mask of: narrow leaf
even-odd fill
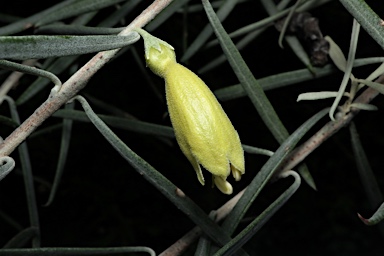
[[[314,68],[314,74],[307,69],[303,69],[297,70],[281,73],[258,79],[260,85],[264,91],[280,88],[286,86],[294,85],[298,83],[307,81],[327,76],[336,72],[336,70],[331,65],[327,65],[322,68]],[[214,92],[218,99],[225,101],[226,100],[234,99],[246,96],[246,92],[241,84],[230,86],[220,89],[219,89]]]
[[[279,36],[278,43],[281,48],[283,48],[283,46],[282,42],[285,34],[290,22],[293,15],[300,4],[301,2],[301,0],[297,0],[296,2],[290,10],[290,11],[287,16],[284,23]]]
[[[349,51],[347,64],[344,73],[343,79],[340,86],[337,97],[335,99],[331,107],[329,114],[330,118],[334,121],[335,120],[334,116],[334,112],[335,112],[345,91],[346,87],[351,76],[351,73],[355,57],[358,39],[360,28],[360,26],[354,18],[351,37],[350,42],[350,47]]]
[[[286,36],[285,39],[287,42],[289,46],[301,62],[312,72],[314,72],[313,69],[310,58],[306,51],[302,45],[297,37],[293,36]]]
[[[188,48],[184,54],[181,59],[181,62],[184,62],[190,59],[206,42],[212,34],[213,31],[211,26],[207,24],[196,38]],[[217,14],[217,18],[221,21],[225,20],[225,19],[233,9],[236,5],[239,0],[225,0],[225,1],[222,6],[218,9]]]
[[[171,127],[159,125],[142,121],[131,119],[112,116],[104,115],[97,115],[105,122],[113,127],[122,129],[130,131],[138,132],[144,134],[163,136],[171,138],[175,138],[174,137],[173,129]],[[78,121],[87,122],[91,122],[87,116],[83,111],[75,110],[59,110],[51,116],[65,118]]]
[[[371,81],[372,81],[377,78],[383,74],[384,74],[384,60],[383,63],[370,74],[366,79],[366,80]]]
[[[329,51],[329,55],[333,62],[339,70],[345,72],[347,65],[347,61],[342,51],[339,46],[335,43],[331,37],[327,36],[324,37],[324,38],[330,45]]]
[[[11,157],[7,156],[4,156],[0,158],[0,181],[7,175],[12,171],[15,166],[15,162]]]
[[[165,9],[154,18],[144,29],[150,32],[154,30],[160,26],[162,24],[169,19],[170,15],[171,16],[190,1],[191,0],[177,0],[179,1],[174,1]]]
[[[208,0],[203,0],[203,5],[215,33],[220,42],[222,48],[228,59],[228,60],[244,89],[247,93],[265,124],[270,130],[278,142],[281,143],[288,137],[288,133],[276,113],[273,107],[266,96],[263,90],[244,61],[234,44],[224,29]]]
[[[59,247],[50,247],[46,248],[34,248],[12,249],[2,249],[0,253],[4,255],[15,256],[26,256],[24,255],[33,256],[70,256],[77,255],[81,256],[86,255],[92,256],[97,255],[109,255],[118,254],[120,255],[124,253],[145,252],[152,256],[156,256],[156,254],[151,248],[147,247],[115,247],[93,248],[81,248]]]
[[[261,29],[251,32],[245,36],[236,43],[236,47],[239,51],[245,47],[261,34],[265,31],[266,28],[261,28]],[[205,73],[209,71],[223,63],[227,60],[225,54],[221,54],[220,56],[212,60],[198,70],[198,73],[201,74]],[[210,47],[212,45],[206,44],[206,48]]]
[[[384,94],[384,85],[380,83],[375,82],[363,79],[356,79],[357,82],[361,83],[373,88],[382,94]]]
[[[194,254],[196,256],[205,255],[209,255],[209,252],[212,246],[211,247],[212,243],[211,240],[207,237],[203,235],[201,235],[199,240],[197,244],[197,247]],[[215,218],[216,213],[215,211],[211,211],[209,215],[210,218],[214,220]]]
[[[297,190],[301,183],[300,177],[296,172],[292,171],[286,171],[282,176],[283,178],[290,176],[294,177],[295,179],[294,183],[276,199],[273,203],[245,228],[228,243],[222,247],[219,251],[214,254],[214,256],[229,255],[235,255],[235,252],[240,248],[256,234],[260,229],[288,200]]]
[[[303,69],[281,73],[258,79],[258,83],[259,82],[264,91],[275,89],[314,79],[319,78],[330,75],[335,73],[337,71],[331,65],[327,65],[321,68],[314,68],[312,72],[307,69]],[[219,89],[214,92],[217,98],[223,101],[243,97],[247,95],[241,84],[238,84]],[[378,63],[384,63],[384,58],[380,57],[374,57],[368,58],[356,59],[353,66],[358,67]]]
[[[13,62],[4,60],[0,60],[0,68],[9,69],[9,70],[18,71],[23,73],[37,76],[46,78],[53,82],[57,88],[58,89],[60,88],[62,84],[59,78],[52,73],[44,70]],[[2,94],[1,97],[3,96]]]
[[[266,25],[265,27],[260,28],[251,32],[250,32],[241,39],[236,43],[236,47],[239,51],[245,47],[250,43],[267,29]],[[226,58],[225,54],[221,54],[220,56],[215,59],[214,59],[204,66],[198,70],[198,73],[204,73],[218,66],[222,63],[226,61],[227,58]],[[288,3],[288,1],[282,1],[277,5],[277,10],[279,11],[285,8]],[[218,40],[217,39],[208,43],[205,48],[208,48],[218,44]],[[274,7],[274,4],[269,1],[265,3],[268,4],[272,3]],[[264,2],[261,3],[264,4]],[[212,5],[213,7],[213,2]]]
[[[120,33],[125,27],[120,28],[98,27],[93,27],[78,25],[55,24],[50,24],[52,25],[47,25],[40,27],[34,31],[37,34],[46,34],[67,35],[111,35]]]
[[[384,28],[381,24],[382,19],[370,8],[366,1],[358,0],[339,0],[344,6],[351,14],[361,25],[368,34],[384,49]]]
[[[68,119],[64,119],[63,121],[62,130],[62,134],[61,139],[59,156],[55,173],[55,176],[51,191],[47,202],[44,206],[47,206],[51,204],[54,198],[63,174],[69,150],[69,146],[71,138],[71,135],[73,120]],[[65,106],[65,109],[69,110],[73,110],[74,108],[74,103],[70,103]]]
[[[38,77],[19,97],[16,101],[16,105],[21,105],[25,103],[43,89],[50,83],[50,80],[48,80],[42,77]],[[77,60],[78,56],[66,56],[53,60],[53,62],[49,65],[47,65],[46,70],[47,71],[51,73],[58,74],[62,73],[65,70],[72,64]],[[48,59],[45,61],[49,62],[53,59]]]
[[[354,67],[363,66],[378,63],[384,63],[384,57],[366,57],[368,58],[363,58],[357,59],[355,60]]]
[[[359,109],[369,111],[375,111],[379,109],[375,106],[376,105],[361,103],[352,103],[350,106],[350,107]]]
[[[304,65],[312,72],[314,72],[312,66],[311,61],[307,53],[296,36],[292,36],[288,35],[284,37],[287,28],[291,20],[292,15],[296,12],[296,9],[300,6],[301,2],[301,0],[297,0],[295,4],[288,10],[290,10],[286,18],[280,33],[278,42],[280,47],[283,48],[282,41],[283,37],[286,41],[295,54]],[[279,6],[275,6],[272,1],[263,0],[262,2],[265,8],[270,16],[275,15],[280,10]],[[287,4],[282,1],[279,5],[282,3]]]
[[[25,190],[27,202],[29,216],[30,226],[35,228],[40,229],[38,210],[37,205],[36,194],[35,190],[32,169],[27,144],[25,141],[19,145],[18,150],[20,158],[22,172],[23,172]],[[12,118],[18,123],[20,124],[20,119],[14,101],[10,97],[6,96],[5,99],[8,102]],[[37,232],[37,234],[32,241],[32,247],[40,247],[40,232]]]
[[[288,14],[292,7],[286,9],[260,21],[247,25],[229,34],[230,37],[233,38],[247,33],[265,26],[269,26],[273,24],[273,22],[274,22],[282,18]],[[324,4],[333,0],[308,0],[310,1],[306,1],[296,10],[300,12],[309,10],[316,7]]]
[[[130,12],[135,10],[136,6],[142,1],[140,0],[129,0],[131,1],[126,1],[126,3],[122,4],[110,15],[98,24],[98,26],[103,27],[112,27],[114,26],[123,20]]]
[[[58,4],[51,7],[47,9],[37,13],[29,17],[10,24],[2,27],[0,27],[0,35],[8,35],[20,32],[34,26],[35,23],[43,17],[49,14],[59,10],[65,7],[66,6],[78,1],[79,0],[66,0],[68,1],[63,1]]]
[[[46,64],[45,70],[55,74],[60,74],[76,61],[79,56],[67,56],[56,59],[50,59],[52,62],[48,65],[49,61],[44,62],[45,66]],[[132,8],[134,8],[139,0],[129,1],[120,7],[121,8],[114,12],[104,20],[97,25],[101,26],[113,26],[117,24]],[[27,101],[48,85],[48,81],[44,79],[38,78],[28,87],[16,101],[16,105],[21,105]],[[85,25],[95,14],[89,13],[81,16],[84,18],[75,20],[70,24],[77,25]]]
[[[8,117],[0,115],[0,124],[6,125],[15,129],[16,128],[19,126],[14,120]]]
[[[363,217],[358,213],[358,217],[367,225],[375,225],[377,224],[384,219],[384,203],[382,203],[376,212],[375,212],[371,218],[367,219]]]
[[[316,183],[315,182],[306,164],[302,164],[298,166],[298,172],[306,183],[313,189],[316,191],[317,191]]]
[[[12,36],[0,37],[0,59],[13,59],[17,60],[30,59],[34,59],[63,56],[72,55],[76,55],[94,52],[109,50],[126,46],[136,42],[139,38],[138,33],[133,32],[126,36]]]
[[[288,14],[290,9],[286,9],[274,15],[256,22],[245,26],[236,30],[236,31],[230,33],[229,35],[232,39],[234,38],[253,31],[262,28],[267,27],[273,25],[273,21],[274,22],[282,18]]]
[[[366,194],[367,198],[371,205],[372,209],[376,209],[383,200],[383,196],[381,192],[379,187],[378,182],[369,163],[368,158],[361,142],[359,136],[355,123],[352,121],[349,127],[352,148],[353,150],[354,158],[360,178],[362,184]]]
[[[9,241],[3,246],[3,249],[0,249],[0,253],[6,248],[21,248],[27,246],[27,243],[34,237],[38,234],[38,229],[35,227],[30,227],[25,229],[20,232]]]
[[[190,218],[194,222],[214,241],[221,245],[227,243],[230,239],[229,235],[226,234],[223,229],[210,219],[199,206],[198,206],[177,187],[159,172],[134,152],[115,135],[110,129],[93,111],[84,98],[80,96],[76,96],[74,99],[78,100],[81,104],[88,117],[95,126],[116,151],[126,160],[149,182]]]
[[[298,142],[321,118],[325,116],[329,109],[324,109],[309,119],[304,123],[293,133],[287,138],[275,152],[273,156],[269,158],[267,162],[263,166],[249,185],[241,198],[237,204],[225,220],[222,226],[230,234],[232,234],[243,217],[251,205],[263,188],[267,183],[279,166],[289,154],[289,153],[295,146]]]
[[[13,218],[17,216],[10,216],[7,214],[1,209],[0,210],[0,218],[11,227],[16,231],[21,231],[25,228],[18,222]],[[0,161],[1,163],[1,158]],[[1,165],[0,168],[1,170]]]
[[[51,23],[53,22],[71,17],[77,16],[84,13],[90,12],[104,8],[118,3],[125,0],[82,0],[78,1],[74,1],[73,3],[66,5],[61,8],[49,13],[37,21],[36,26],[39,26]]]
[[[271,156],[275,153],[274,152],[266,149],[258,148],[246,145],[242,145],[245,152],[252,154],[258,154],[262,155]]]
[[[45,134],[54,132],[62,128],[62,123],[58,123],[58,124],[51,125],[41,129],[42,128],[38,129],[31,134],[28,138],[28,139],[32,139],[37,137],[45,135]]]
[[[313,92],[303,93],[298,96],[297,101],[298,102],[302,100],[316,100],[329,98],[333,98],[337,96],[338,94],[338,92],[328,91],[322,91],[318,92]],[[346,94],[343,95],[346,96]]]

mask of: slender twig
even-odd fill
[[[76,95],[80,90],[84,88],[89,79],[115,55],[120,50],[115,48],[115,50],[105,51],[97,54],[62,85],[61,89],[57,93],[52,93],[46,101],[27,119],[15,130],[8,136],[0,146],[0,156],[6,156],[13,152],[16,147],[21,143],[39,126],[58,109],[70,99]],[[141,28],[151,21],[161,11],[173,1],[171,0],[156,0],[123,30],[119,35],[127,35],[135,28]]]
[[[317,132],[314,135],[301,145],[291,152],[290,156],[281,166],[280,170],[284,171],[292,169],[296,166],[301,162],[311,153],[325,141],[338,131],[343,127],[347,126],[352,120],[361,110],[356,108],[351,108],[349,113],[336,119],[335,121],[331,121],[326,124]],[[358,97],[357,97],[353,103],[362,103],[366,104],[372,101],[379,93],[378,91],[370,87],[369,87]],[[384,76],[380,76],[375,82],[380,83],[384,83]]]

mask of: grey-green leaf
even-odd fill
[[[358,173],[359,173],[360,179],[365,191],[365,193],[370,204],[372,209],[376,209],[379,204],[383,201],[383,196],[380,190],[380,187],[373,171],[369,162],[367,154],[363,147],[358,131],[354,122],[351,122],[349,128],[351,140],[351,144]]]
[[[18,148],[20,160],[21,167],[24,178],[24,186],[25,188],[30,224],[32,227],[36,227],[39,231],[40,227],[38,209],[37,204],[35,188],[34,183],[31,163],[29,153],[26,140],[20,144]],[[8,102],[12,118],[15,121],[20,124],[20,118],[14,101],[8,95],[4,98]],[[37,232],[37,235],[33,238],[32,243],[32,247],[39,247],[41,242],[40,233],[41,232]]]
[[[52,23],[52,22],[76,16],[80,14],[102,9],[120,2],[125,0],[81,0],[79,1],[74,1],[73,3],[66,5],[61,8],[49,13],[37,21],[36,26],[40,26],[46,24]]]
[[[7,175],[12,171],[15,166],[15,162],[11,157],[5,156],[0,158],[0,181]]]
[[[370,8],[366,1],[358,0],[339,0],[344,6],[353,16],[370,36],[384,49],[384,28],[381,24],[382,19]]]
[[[258,81],[264,91],[275,89],[286,86],[293,85],[298,83],[323,77],[331,74],[337,71],[331,65],[327,65],[322,68],[314,68],[315,75],[307,69],[303,69],[285,72],[258,79]],[[246,92],[242,86],[239,84],[237,85],[230,86],[214,91],[216,97],[223,101],[237,98],[247,96]]]
[[[3,250],[5,248],[20,248],[25,247],[30,240],[38,234],[38,228],[34,227],[28,227],[20,232],[16,235],[3,246]]]
[[[52,203],[61,180],[61,178],[64,172],[64,169],[69,151],[70,139],[71,141],[72,128],[73,120],[68,119],[64,119],[63,122],[63,126],[61,139],[60,150],[59,156],[56,168],[55,176],[51,191],[47,202],[45,205],[46,206],[50,205]],[[74,108],[74,103],[70,103],[65,106],[65,109],[69,110],[73,110]]]
[[[374,225],[378,223],[384,219],[384,203],[382,203],[380,207],[378,209],[373,215],[371,218],[367,219],[366,219],[359,214],[358,215],[359,218],[367,225]]]
[[[288,137],[280,147],[276,150],[274,154],[264,165],[249,185],[247,189],[244,193],[237,204],[225,220],[223,224],[223,228],[230,234],[232,234],[239,223],[252,203],[275,172],[283,161],[285,157],[287,157],[289,153],[295,146],[298,142],[309,130],[314,125],[323,117],[324,117],[329,109],[324,109],[309,119],[304,123],[293,133]]]
[[[46,79],[42,77],[38,77],[28,88],[23,91],[23,92],[16,101],[16,105],[21,105],[25,103],[43,89],[49,84],[50,80]],[[75,62],[78,57],[79,56],[67,56],[59,58],[58,58],[49,63],[51,64],[46,65],[46,71],[49,71],[50,73],[59,74],[61,73],[72,64]],[[49,60],[53,60],[48,58],[47,63]]]
[[[0,35],[8,35],[16,33],[22,31],[31,27],[39,20],[48,15],[51,13],[58,11],[76,2],[78,0],[67,0],[65,1],[61,1],[60,3],[26,18],[2,27],[0,29]]]
[[[80,96],[76,96],[74,99],[78,100],[81,104],[88,117],[95,126],[116,151],[126,160],[149,182],[181,210],[193,221],[214,241],[222,245],[230,241],[230,237],[215,223],[208,217],[202,209],[198,206],[187,196],[182,192],[184,196],[179,196],[177,191],[181,190],[170,181],[148,163],[129,148],[126,144],[122,142],[116,134],[95,114],[90,106],[84,98]]]
[[[300,177],[296,172],[292,171],[288,171],[282,175],[284,178],[288,176],[293,176],[295,179],[294,183],[288,188],[264,211],[256,218],[245,228],[228,243],[221,248],[214,256],[229,255],[234,255],[236,251],[240,248],[256,234],[260,229],[288,200],[297,190],[301,183]]]
[[[298,102],[302,100],[317,100],[322,99],[333,98],[337,96],[338,94],[338,92],[330,91],[320,91],[318,92],[310,92],[299,94],[297,101]],[[348,96],[345,94],[344,92],[344,96]]]
[[[370,111],[375,111],[379,109],[375,106],[375,105],[363,103],[353,103],[349,106],[351,107],[363,110]]]
[[[34,248],[10,249],[2,249],[1,251],[2,255],[17,256],[25,255],[44,256],[57,256],[80,255],[112,255],[117,254],[121,255],[125,253],[139,252],[143,252],[147,253],[152,256],[155,256],[156,254],[151,248],[147,247],[142,247],[136,246],[138,247],[114,247],[92,248],[84,248],[62,247],[56,247]]]
[[[98,115],[101,119],[109,125],[113,127],[140,133],[166,137],[173,138],[174,136],[173,129],[170,127],[131,119],[112,116],[104,115]],[[89,118],[87,116],[83,111],[75,110],[71,110],[65,109],[67,110],[59,110],[52,115],[55,117],[59,117],[85,122],[89,122]]]
[[[368,80],[362,79],[356,79],[357,82],[362,83],[370,87],[371,87],[376,90],[382,94],[384,94],[384,85],[380,83],[374,82]]]
[[[277,141],[281,143],[289,136],[288,132],[282,123],[274,109],[257,80],[255,78],[242,57],[231,39],[226,32],[214,11],[208,1],[203,0],[203,5],[209,20],[225,54],[238,79],[254,105],[265,124],[269,129]]]
[[[184,54],[181,59],[182,63],[190,59],[204,44],[209,38],[212,34],[213,31],[211,26],[208,23],[194,41],[188,48]],[[218,19],[221,21],[225,20],[225,19],[237,4],[238,0],[226,0],[220,8],[218,9],[217,14]]]
[[[125,27],[118,28],[98,27],[92,27],[80,25],[76,25],[56,24],[49,24],[51,25],[47,25],[37,28],[34,33],[41,34],[66,35],[111,35],[120,33]]]
[[[145,28],[146,30],[150,32],[156,29],[157,28],[167,20],[171,16],[178,10],[188,3],[191,0],[177,0],[179,1],[174,1],[165,9],[156,16]]]
[[[123,47],[131,44],[135,42],[139,39],[138,33],[133,32],[127,36],[117,36],[113,35],[107,36],[12,36],[0,37],[0,59],[12,59],[16,60],[33,59],[38,59],[63,56],[84,54],[94,52],[104,51]]]

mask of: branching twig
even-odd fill
[[[352,120],[360,111],[360,109],[352,108],[349,113],[339,118],[334,121],[330,121],[325,125],[309,139],[301,145],[291,152],[290,156],[286,160],[281,166],[280,170],[284,171],[292,169],[300,163],[311,153],[325,141],[342,128],[349,124]],[[353,103],[362,103],[366,104],[372,101],[379,93],[378,91],[370,87],[369,87],[358,97],[357,97]],[[380,83],[384,83],[384,76],[380,76],[375,82]]]
[[[15,130],[8,136],[0,146],[0,156],[7,156],[35,130],[39,126],[58,109],[70,99],[76,95],[80,90],[84,88],[88,80],[116,54],[120,50],[118,49],[98,53],[87,63],[62,85],[62,88],[56,93],[52,93],[46,101],[27,119]],[[173,1],[171,0],[156,0],[123,30],[119,35],[127,35],[135,28],[141,28],[151,21],[161,11]]]

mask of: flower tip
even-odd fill
[[[214,183],[221,192],[225,194],[229,195],[233,193],[233,189],[231,184],[221,177],[217,176],[213,176]]]
[[[369,220],[365,218],[361,215],[358,213],[357,214],[358,216],[361,221],[366,225],[371,225],[370,221]]]
[[[241,179],[241,177],[244,173],[244,171],[241,171],[235,167],[231,164],[231,171],[233,176],[236,181],[240,181]]]

